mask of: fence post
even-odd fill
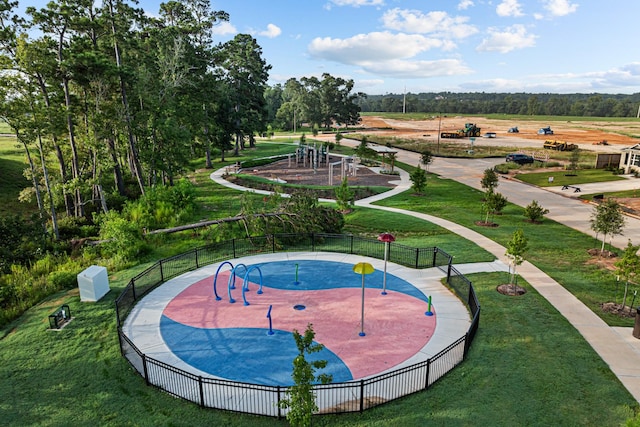
[[[200,397],[200,406],[204,408],[205,406],[204,399],[203,380],[202,382],[203,378],[200,376],[198,376],[198,380]]]
[[[279,384],[277,387],[277,403],[278,401],[277,408],[277,416],[279,419],[282,418],[281,405],[280,407],[281,395],[281,387]]]
[[[275,253],[276,251],[276,247],[275,243],[276,235],[274,232],[272,235],[272,253]]]
[[[147,365],[146,356],[144,353],[142,356],[143,370],[145,381],[147,386],[151,385],[150,384],[148,376],[148,370]]]
[[[315,252],[315,234],[313,231],[311,234],[312,250],[312,252]]]
[[[125,357],[125,353],[123,345],[122,333],[123,333],[119,325],[117,328],[119,344],[121,355],[123,357]]]
[[[419,258],[420,250],[419,248],[415,248],[415,268],[418,269],[419,267]]]
[[[160,273],[161,279],[161,283],[165,281],[164,279],[163,268],[163,260],[161,260],[159,261]]]
[[[353,250],[354,236],[352,235],[350,235],[350,249],[349,254],[353,254]]]
[[[430,357],[427,361],[427,370],[425,378],[425,386],[424,388],[425,390],[429,388],[429,379],[431,362],[431,358]]]
[[[195,250],[195,259],[196,269],[200,268],[199,267],[199,263],[198,256],[199,251],[197,247]]]
[[[130,284],[131,282],[132,291],[133,301],[136,301],[137,299],[136,294],[135,283],[135,279],[131,279]]]
[[[361,379],[360,382],[360,405],[359,412],[362,413],[364,409],[364,380]]]
[[[232,239],[232,246],[233,258],[237,258],[236,253],[236,243],[235,245],[236,239],[234,239],[236,238]]]
[[[116,315],[117,325],[116,325],[118,329],[121,327],[121,324],[119,312],[118,299],[116,299],[115,303],[115,307]]]
[[[433,254],[432,267],[436,267],[437,257],[438,248],[436,247],[434,247]]]
[[[469,341],[469,333],[467,332],[464,337],[465,338],[464,342],[463,361],[466,360],[468,351],[469,349],[470,342]]]
[[[450,283],[452,268],[451,260],[448,265],[447,274],[447,279],[446,283]]]

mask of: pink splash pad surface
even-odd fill
[[[242,281],[236,278],[236,289],[231,291],[236,303],[230,303],[226,291],[218,293],[224,298],[217,302],[212,290],[213,277],[192,284],[170,301],[162,314],[173,320],[192,327],[207,329],[230,328],[261,328],[267,330],[269,326],[266,316],[270,306],[274,329],[290,332],[296,329],[303,334],[307,324],[312,323],[316,335],[315,340],[337,355],[350,369],[355,380],[377,374],[398,365],[420,351],[434,334],[437,316],[426,316],[427,304],[423,301],[405,294],[389,290],[387,295],[381,295],[380,289],[365,289],[365,305],[364,336],[360,336],[362,288],[340,288],[325,290],[283,290],[263,286],[263,294],[257,294],[258,285],[251,282],[246,297],[250,305],[245,306],[242,297]],[[228,283],[229,271],[218,274],[219,283]],[[305,310],[294,310],[294,305],[305,305]]]

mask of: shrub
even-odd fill
[[[69,271],[56,271],[48,274],[47,280],[51,286],[56,290],[65,289],[69,289],[74,288],[77,284],[77,274]]]
[[[348,182],[346,176],[342,181],[341,185],[335,189],[336,202],[339,209],[344,211],[349,209],[349,205],[353,203],[354,195],[353,191],[349,187]]]
[[[418,166],[410,175],[410,179],[412,183],[412,187],[415,192],[419,194],[422,194],[426,188],[427,184],[427,179],[426,172]]]
[[[550,210],[544,208],[538,204],[537,200],[533,200],[530,204],[525,207],[524,216],[532,222],[536,223],[541,222],[543,218]]]
[[[129,221],[117,213],[111,211],[101,217],[100,238],[105,241],[101,245],[102,252],[106,256],[117,256],[125,260],[130,260],[143,251],[144,244],[142,240],[141,231],[136,224]]]

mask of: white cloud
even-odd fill
[[[439,34],[443,36],[462,39],[478,32],[477,28],[468,24],[469,18],[461,16],[452,17],[443,11],[432,11],[426,14],[420,11],[395,8],[384,13],[382,20],[384,27],[393,30],[424,34],[429,33]]]
[[[504,17],[520,17],[524,15],[522,11],[522,5],[516,0],[503,0],[496,8],[496,12],[499,16]]]
[[[367,6],[384,6],[384,0],[330,0],[330,3],[337,6],[350,6],[354,7]],[[330,5],[327,6],[330,8]]]
[[[474,2],[471,0],[461,0],[458,5],[457,8],[459,10],[465,10],[469,8],[470,7],[474,6]]]
[[[413,78],[467,74],[471,72],[461,61],[454,59],[428,61],[411,59],[419,54],[432,49],[450,49],[453,44],[449,41],[427,37],[417,34],[396,34],[388,32],[373,32],[375,33],[362,34],[346,39],[335,39],[328,37],[314,39],[308,47],[309,53],[316,58],[361,67],[364,71],[382,76]]]
[[[367,64],[362,64],[362,67],[368,72],[384,76],[399,78],[426,78],[469,74],[473,71],[470,69],[459,60],[455,59],[446,59],[442,60],[426,61],[427,60],[419,61],[394,60],[374,62]]]
[[[534,46],[537,36],[530,34],[528,34],[526,28],[522,25],[517,24],[512,26],[508,27],[501,31],[494,27],[488,28],[489,37],[484,39],[481,44],[477,47],[477,51],[484,51],[506,53],[515,50]]]
[[[541,74],[525,76],[519,79],[503,79],[499,78],[468,82],[461,85],[460,90],[469,91],[506,92],[557,93],[586,93],[597,92],[620,93],[636,93],[640,84],[640,62],[635,62],[611,70],[581,73],[571,73]]]
[[[543,0],[544,8],[548,11],[554,16],[564,16],[576,12],[578,5],[577,3],[572,3],[568,0]]]
[[[220,24],[216,25],[212,28],[212,32],[214,35],[223,36],[228,35],[235,34],[239,33],[235,26],[233,26],[230,22],[226,21],[222,21]]]
[[[273,38],[278,37],[281,33],[282,32],[280,28],[279,27],[271,23],[267,25],[267,29],[263,31],[258,33],[259,35],[264,36],[268,38]]]
[[[328,37],[313,39],[308,48],[311,55],[318,58],[326,59],[341,63],[359,65],[365,62],[380,61],[413,57],[422,52],[435,48],[451,49],[452,43],[435,38],[430,38],[417,34],[396,34],[388,32],[374,32],[365,34],[361,34],[345,39],[335,39]]]

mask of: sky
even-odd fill
[[[618,93],[628,94],[640,92],[640,25],[640,1],[636,0],[211,0],[212,9],[229,12],[230,20],[215,27],[216,41],[225,42],[239,33],[247,33],[256,38],[263,51],[263,58],[271,65],[269,85],[283,84],[290,78],[320,76],[325,73],[355,81],[355,90],[369,94],[441,92]],[[139,6],[151,15],[158,15],[160,0],[140,0]]]

